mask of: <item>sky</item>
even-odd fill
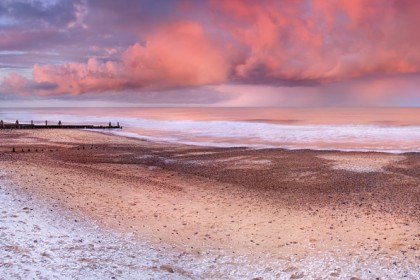
[[[0,107],[37,106],[278,106],[286,107],[329,106],[420,106],[420,16],[420,1],[412,0],[217,0],[117,0],[0,0]]]

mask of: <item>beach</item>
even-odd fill
[[[169,1],[2,0],[0,8],[0,280],[102,280],[185,279],[246,280],[333,279],[355,280],[420,279],[420,32],[420,1],[372,0],[198,1],[173,0]]]
[[[0,275],[6,279],[26,279],[34,275],[39,278],[84,279],[103,277],[121,279],[241,279],[420,279],[420,153],[394,153],[267,149],[194,146],[176,143],[160,143],[90,131],[70,130],[11,130],[0,132],[0,179],[2,207],[0,223]],[[52,273],[57,262],[61,269]],[[18,235],[15,227],[21,227]]]

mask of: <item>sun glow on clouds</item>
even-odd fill
[[[23,95],[75,95],[95,93],[120,92],[124,95],[136,93],[153,92],[181,91],[186,88],[211,86],[214,92],[226,94],[226,101],[214,100],[215,104],[248,105],[329,105],[341,99],[341,103],[384,104],[396,101],[395,95],[403,95],[409,99],[420,100],[418,92],[420,65],[420,34],[415,31],[420,22],[417,12],[420,8],[420,1],[398,0],[340,0],[334,1],[312,0],[279,1],[269,0],[255,1],[247,0],[213,1],[198,2],[191,1],[172,1],[176,5],[153,3],[149,1],[132,2],[117,7],[109,1],[103,1],[101,6],[95,1],[76,1],[72,2],[73,13],[59,29],[75,39],[71,44],[87,45],[97,53],[103,50],[103,55],[61,64],[51,64],[41,61],[33,66],[33,77],[29,79],[13,73],[4,78],[2,88],[11,93]],[[40,26],[27,33],[17,28],[1,32],[0,49],[6,51],[25,42],[37,42],[37,37],[47,31]],[[93,14],[99,9],[109,15],[108,27],[118,30],[117,36],[110,32],[96,38],[95,29],[103,33],[103,21]],[[60,43],[61,38],[54,38],[53,43],[60,47],[62,53],[72,52]],[[132,40],[130,44],[114,46],[110,42],[123,41],[119,36],[125,40],[131,36]],[[153,18],[138,19],[137,15],[146,12],[153,14]],[[75,32],[93,36],[82,40]],[[22,21],[22,15],[7,16]],[[48,34],[53,34],[53,27],[49,25]],[[38,42],[40,51],[47,48]]]
[[[33,82],[38,83],[49,83],[56,84],[57,88],[50,90],[39,90],[39,94],[80,94],[88,92],[119,91],[127,89],[161,89],[220,83],[226,81],[228,74],[228,64],[221,49],[209,38],[205,36],[203,29],[199,24],[188,22],[182,22],[175,24],[164,26],[149,37],[150,38],[145,46],[137,43],[127,48],[122,54],[119,61],[112,61],[102,62],[94,58],[90,58],[87,63],[70,63],[62,65],[35,65],[33,69]],[[26,87],[31,81],[12,73],[5,81],[5,85],[22,93],[30,88]]]

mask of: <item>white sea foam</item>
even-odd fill
[[[173,120],[151,119],[131,117],[110,117],[61,114],[41,114],[29,113],[22,116],[28,123],[31,119],[42,120],[46,119],[71,123],[97,123],[106,124],[110,121],[119,121],[124,128],[123,130],[114,130],[109,132],[117,135],[142,139],[152,141],[178,143],[203,146],[230,147],[272,148],[330,150],[357,151],[374,151],[395,153],[414,152],[420,152],[420,126],[379,125],[371,124],[356,125],[352,124],[298,124],[300,125],[266,123],[262,122],[198,120]],[[2,114],[2,118],[7,121],[14,121],[23,114],[10,112]]]
[[[379,151],[395,153],[412,152],[420,152],[420,126],[389,126],[367,125],[289,125],[247,122],[227,121],[180,121],[133,119],[124,119],[123,122],[128,130],[110,132],[118,135],[138,138],[153,141],[173,142],[185,144],[222,147],[282,148],[291,149],[339,150],[348,151]]]

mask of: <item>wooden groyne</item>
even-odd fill
[[[45,121],[45,124],[35,124],[32,120],[30,124],[19,123],[18,119],[15,123],[6,123],[1,120],[0,123],[0,129],[122,129],[122,125],[121,127],[118,121],[117,125],[113,125],[110,121],[108,125],[71,125],[65,124],[65,125],[60,121],[56,124],[48,124],[48,121]]]

